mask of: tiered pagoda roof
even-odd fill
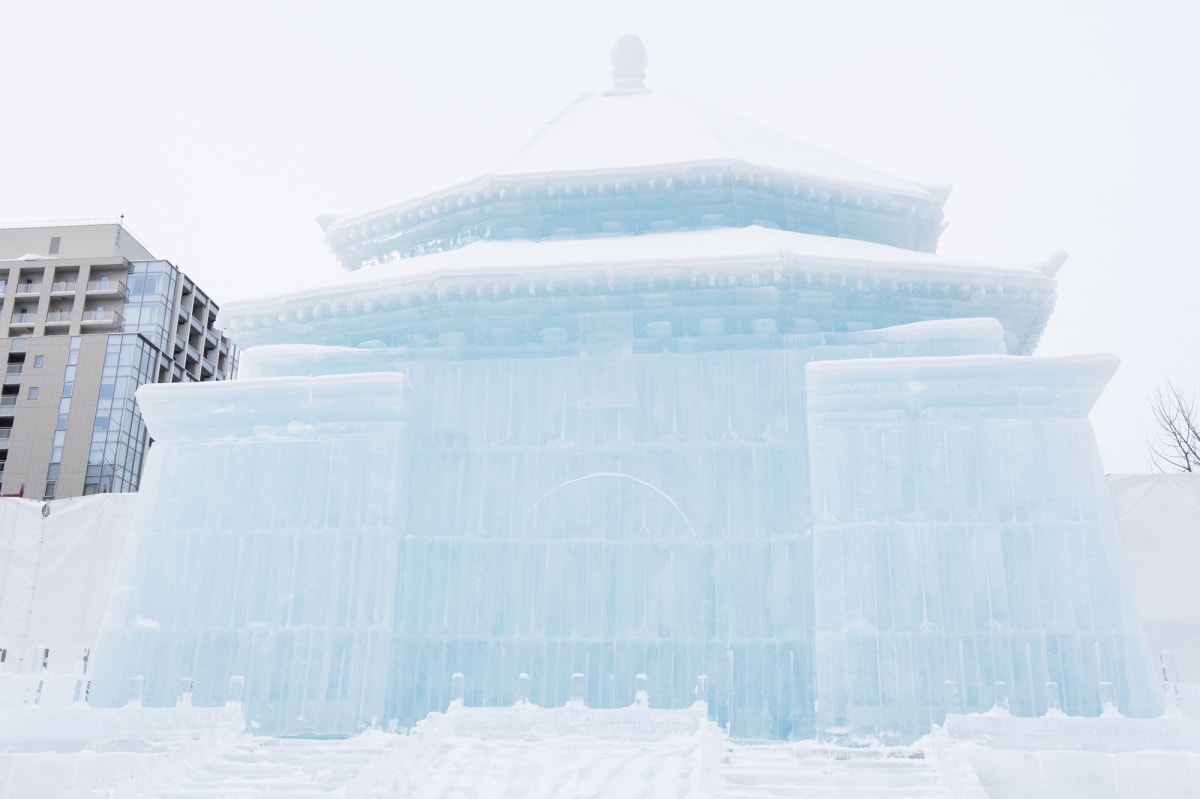
[[[990,317],[1001,321],[1011,354],[1031,354],[1054,306],[1055,274],[1065,256],[1057,253],[1041,265],[991,266],[935,255],[948,188],[906,181],[673,93],[644,87],[645,48],[628,36],[614,46],[614,86],[610,91],[586,94],[567,106],[502,167],[473,181],[387,208],[327,224],[327,242],[354,276],[330,287],[259,302],[238,303],[226,320],[243,345],[290,343],[403,347],[536,348],[548,343],[569,347],[580,314],[615,311],[632,313],[635,336],[651,330],[661,339],[666,319],[674,319],[669,336],[763,334],[786,336],[870,329],[939,319]]]
[[[475,180],[381,210],[339,220],[327,227],[327,241],[348,269],[453,249],[480,240],[536,240],[611,236],[752,225],[874,242],[933,253],[943,226],[942,207],[950,187],[922,185],[878,171],[755,122],[713,108],[669,91],[646,88],[638,60],[645,57],[640,41],[625,38],[614,49],[614,86],[610,91],[585,93],[552,118],[517,154],[494,171]]]

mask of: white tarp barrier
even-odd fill
[[[42,670],[42,650],[50,649],[48,670],[60,673],[76,672],[80,648],[93,646],[115,581],[120,560],[130,529],[137,494],[104,494],[47,502],[10,498],[0,499],[0,647],[6,650],[0,672],[27,673]]]
[[[1131,586],[1146,632],[1147,640],[1157,664],[1161,652],[1169,651],[1169,679],[1192,684],[1200,683],[1200,473],[1153,475],[1111,475],[1109,484],[1118,520]]]

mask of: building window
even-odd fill
[[[61,241],[61,237],[55,236],[56,237],[51,237],[48,250],[48,254],[55,255],[59,253]]]
[[[34,386],[28,388],[28,399],[33,400],[37,400],[38,391],[38,387]]]
[[[35,355],[33,361],[33,367],[38,368],[42,367],[44,362],[44,355]]]
[[[50,500],[54,498],[56,487],[56,481],[48,481],[46,485],[45,492],[42,500]]]
[[[66,398],[72,396],[73,387],[73,383],[64,383],[63,388],[62,397]]]

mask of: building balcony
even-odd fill
[[[14,416],[17,399],[17,395],[5,395],[0,397],[0,418],[10,418]]]
[[[3,376],[3,385],[13,385],[21,383],[22,370],[20,365],[10,365]]]
[[[122,319],[121,315],[117,312],[113,310],[87,310],[83,312],[82,323],[85,327],[93,328],[116,327],[120,326]]]
[[[6,446],[11,437],[12,428],[9,427],[5,428],[0,428],[0,446]]]
[[[42,288],[42,283],[22,283],[17,285],[15,292],[15,297],[32,296],[40,295]]]
[[[37,319],[37,315],[33,313],[17,313],[12,316],[10,320],[10,327],[27,328],[33,328]]]
[[[51,292],[51,296],[72,295],[77,291],[78,285],[78,280],[72,280],[70,281],[57,281],[52,283]]]
[[[71,311],[63,310],[53,311],[48,313],[45,322],[45,327],[58,326],[65,326],[70,324],[72,315]]]
[[[97,296],[105,296],[122,297],[125,295],[126,287],[123,281],[103,280],[89,281],[86,285],[86,293],[88,297]]]

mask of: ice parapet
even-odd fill
[[[155,441],[122,591],[98,644],[95,702],[120,704],[132,676],[145,676],[147,704],[173,704],[181,677],[195,678],[195,704],[218,704],[229,676],[246,674],[246,715],[263,733],[339,735],[391,718],[406,726],[461,697],[468,705],[564,704],[574,696],[593,706],[627,706],[642,687],[655,707],[682,707],[704,698],[715,718],[741,736],[807,737],[833,730],[914,738],[945,714],[944,682],[957,679],[968,708],[988,700],[1001,677],[1014,687],[1014,713],[1044,710],[1019,698],[1061,674],[1071,712],[1100,712],[1091,699],[1101,679],[1118,682],[1120,708],[1131,715],[1152,712],[1149,672],[1131,651],[1137,623],[1120,614],[1119,591],[1099,595],[1115,574],[1111,513],[1084,414],[1111,363],[1010,359],[998,323],[972,320],[852,333],[725,339],[635,349],[628,315],[590,313],[585,349],[456,358],[454,352],[278,347],[247,355],[247,367],[261,378],[224,385],[146,389],[140,396]],[[1041,569],[1053,613],[978,610],[993,593],[1016,607],[1025,583],[999,569],[980,584],[977,558],[1008,540],[1051,543],[1048,564],[1013,548],[1013,571]],[[917,455],[924,428],[858,385],[928,402],[946,380],[971,399],[936,417],[949,442]],[[993,472],[1051,474],[1071,513],[1042,514],[1043,482],[1025,479],[982,494],[975,481]],[[940,459],[958,436],[999,437],[1008,449],[980,447],[969,464]],[[917,655],[881,660],[889,613]],[[190,485],[208,479],[213,501],[181,513]],[[1091,656],[1082,637],[1101,642],[1099,671],[1058,663]],[[1011,664],[1029,643],[1038,666],[1027,678]],[[940,555],[944,567],[917,590],[919,575]],[[1094,581],[1062,587],[1053,580],[1062,571]],[[916,601],[933,606],[927,627],[913,615]],[[400,373],[353,374],[367,362]],[[1019,633],[993,629],[1020,617]],[[1073,635],[1071,651],[1046,642]],[[1056,399],[1079,380],[1084,390]]]

